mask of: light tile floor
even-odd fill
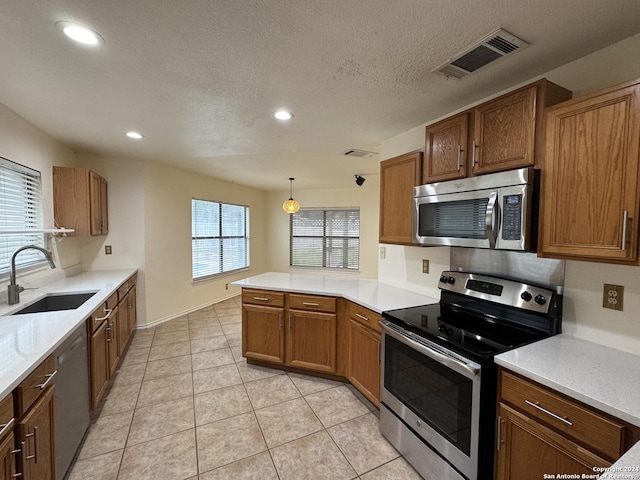
[[[379,433],[377,410],[350,385],[320,378],[249,365],[241,355],[241,319],[240,296],[170,321],[151,329],[137,331],[122,361],[97,419],[93,422],[69,476],[69,480],[209,480],[232,479],[281,480],[416,479],[421,478]]]

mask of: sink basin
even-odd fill
[[[59,294],[50,294],[12,314],[13,315],[36,313],[48,312],[64,310],[72,310],[78,308],[97,292],[89,292],[87,293]]]

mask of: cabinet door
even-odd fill
[[[129,321],[128,317],[129,313],[128,304],[128,296],[125,296],[118,306],[118,330],[117,334],[118,338],[118,355],[121,356],[125,349],[129,338]]]
[[[469,113],[463,113],[426,127],[425,136],[425,149],[422,180],[423,184],[466,177]]]
[[[104,178],[100,177],[100,235],[108,235],[108,197],[107,182]]]
[[[379,407],[380,403],[380,355],[381,335],[363,326],[358,321],[350,320],[349,335],[349,349],[348,378],[351,383],[372,402]]]
[[[23,458],[22,463],[24,469],[21,479],[30,480],[55,479],[54,422],[54,386],[49,386],[40,396],[38,400],[18,423],[17,429],[19,442],[21,446]]]
[[[15,438],[12,430],[1,439],[0,440],[0,480],[14,480],[14,476],[16,472],[15,463],[16,459],[15,454],[11,453],[14,451]]]
[[[285,362],[284,312],[284,308],[253,305],[243,305],[242,322],[242,352],[243,356],[257,360],[281,364]]]
[[[127,317],[128,321],[128,326],[129,334],[131,334],[135,328],[137,323],[136,302],[136,288],[134,285],[131,289],[127,295],[127,303],[128,313]]]
[[[413,209],[413,187],[419,185],[421,180],[422,152],[417,151],[381,162],[380,170],[381,174],[380,183],[379,240],[382,243],[401,244],[411,244],[413,237],[412,217],[411,213]]]
[[[545,427],[529,417],[518,412],[501,403],[499,409],[497,440],[499,444],[499,449],[497,453],[497,480],[538,480],[545,478],[544,474],[593,474],[593,467],[609,467],[610,463],[582,447],[572,442],[561,435]]]
[[[107,321],[108,322],[107,331],[107,351],[109,378],[114,374],[118,364],[119,356],[118,335],[119,327],[119,323],[118,319],[119,315],[119,307],[116,306],[113,310]]]
[[[479,106],[474,109],[474,131],[471,154],[472,162],[472,171],[474,175],[533,165],[535,150],[535,115],[537,86],[535,85],[498,98]]]
[[[310,369],[317,371],[333,373],[336,371],[336,330],[337,322],[335,314],[289,310],[287,337],[287,365]]]
[[[90,365],[91,387],[91,404],[93,410],[97,407],[105,391],[108,381],[109,376],[107,343],[109,321],[104,321],[93,334],[90,335]],[[89,321],[93,321],[90,317]]]
[[[100,235],[102,234],[101,197],[101,177],[93,172],[89,172],[89,193],[90,215],[90,235]]]
[[[634,264],[638,261],[638,221],[640,198],[639,186],[640,102],[640,86],[636,84],[616,89],[608,89],[602,93],[566,103],[548,111],[546,119],[546,150],[542,190],[543,207],[540,256],[567,258]]]

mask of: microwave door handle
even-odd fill
[[[496,211],[497,207],[497,200],[498,196],[497,192],[492,192],[489,196],[485,217],[486,229],[487,237],[489,241],[489,248],[494,249],[496,248],[496,237],[498,228]]]

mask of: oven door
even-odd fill
[[[389,322],[383,321],[381,392],[381,401],[425,442],[443,458],[470,480],[477,479],[480,411],[480,385],[482,374],[482,366],[453,353]]]

